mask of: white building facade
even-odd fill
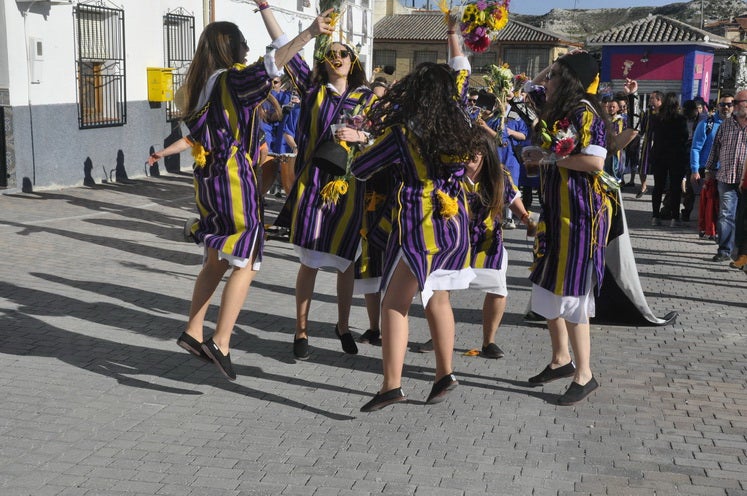
[[[250,45],[249,62],[263,54],[270,40],[252,1],[222,0],[0,0],[0,135],[0,192],[41,189],[124,180],[164,171],[191,170],[191,160],[175,157],[157,170],[146,168],[145,161],[151,150],[159,150],[182,136],[182,129],[170,98],[185,73],[204,25],[213,20],[228,20],[238,24]],[[336,37],[358,47],[369,74],[372,44],[372,10],[367,0],[356,0],[346,5]],[[317,3],[304,0],[269,0],[278,21],[288,35],[294,36],[312,21],[317,11]],[[167,79],[173,80],[172,91],[158,91]],[[304,55],[311,63],[312,42],[304,50]]]

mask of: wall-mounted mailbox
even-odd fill
[[[148,96],[148,100],[154,102],[173,101],[173,79],[172,75],[174,68],[163,68],[147,67]]]

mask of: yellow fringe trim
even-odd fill
[[[436,193],[439,201],[440,207],[439,214],[445,219],[449,219],[455,216],[458,212],[458,203],[456,199],[451,197],[447,194],[441,190],[437,190]]]
[[[204,167],[207,161],[206,158],[209,153],[210,152],[206,151],[202,144],[197,142],[192,145],[192,154],[195,164],[200,167]]]
[[[321,195],[326,205],[327,204],[334,204],[336,205],[340,197],[346,194],[348,190],[348,182],[344,179],[336,179],[329,182],[321,189]]]
[[[601,207],[592,217],[591,233],[590,248],[591,246],[590,256],[593,256],[593,251],[595,247],[599,245],[601,240],[606,247],[607,239],[603,240],[596,239],[600,222],[602,221],[603,217],[607,217],[608,221],[611,219],[613,203],[618,206],[616,195],[605,187],[601,179],[596,175],[590,177],[591,186],[589,192],[589,205],[593,205],[593,198],[595,194],[599,195],[602,201]]]

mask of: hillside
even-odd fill
[[[538,16],[512,14],[513,18],[522,22],[568,36],[574,39],[583,40],[587,36],[651,15],[662,15],[699,27],[701,19],[701,0],[694,0],[686,3],[674,3],[659,7],[638,7],[615,9],[553,9],[546,14]],[[747,12],[747,3],[743,0],[703,0],[703,16],[704,24],[733,17]]]

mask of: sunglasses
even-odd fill
[[[476,98],[472,99],[474,98],[469,98],[467,101],[470,103],[474,104],[478,101],[477,100]]]
[[[732,107],[734,106],[734,102],[724,102],[717,104],[722,108],[728,107]]]
[[[326,54],[326,58],[330,59],[340,57],[338,58],[344,59],[349,57],[351,53],[347,50],[329,50]]]

